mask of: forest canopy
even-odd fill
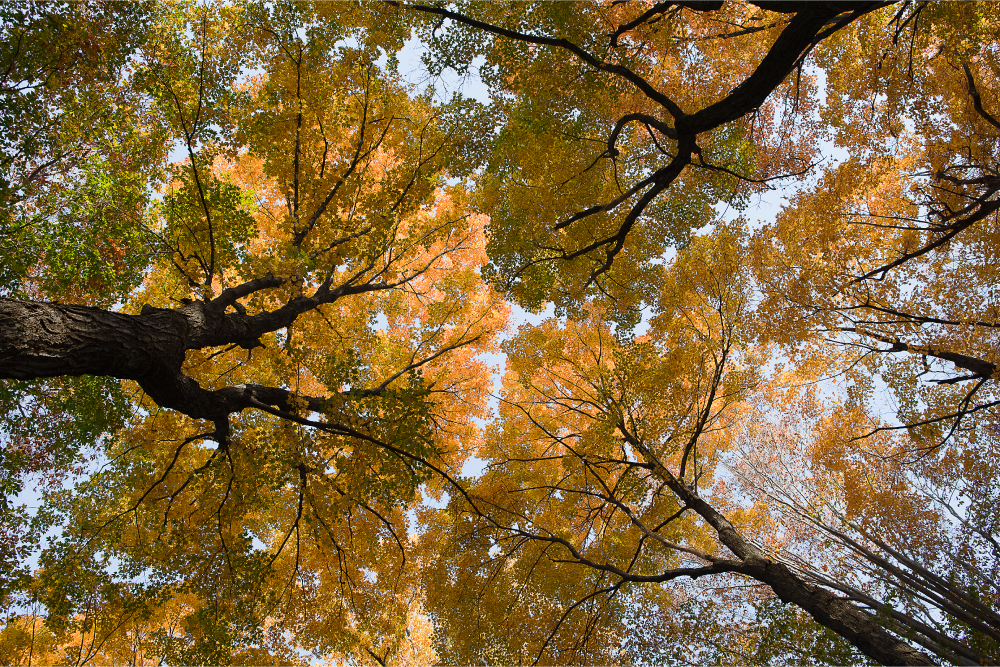
[[[0,9],[0,665],[305,664],[407,666],[438,664],[995,664],[1000,662],[1000,344],[1000,6],[996,2],[631,0],[562,2],[12,2]],[[442,80],[475,82],[446,92]]]

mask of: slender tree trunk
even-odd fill
[[[820,624],[831,629],[871,658],[885,665],[936,665],[932,658],[899,639],[882,627],[872,615],[847,600],[840,598],[823,588],[806,583],[785,565],[768,559],[762,551],[746,540],[725,517],[673,474],[620,422],[618,428],[632,448],[641,454],[650,465],[651,471],[669,487],[683,504],[697,513],[707,523],[714,528],[721,542],[744,563],[739,572],[769,586],[783,602],[793,604],[807,612]]]
[[[818,622],[845,638],[869,657],[885,665],[929,665],[936,664],[932,658],[899,639],[884,629],[872,615],[844,599],[836,596],[823,588],[808,584],[782,563],[771,561],[756,547],[748,542],[723,515],[698,496],[696,492],[671,475],[663,479],[685,504],[690,507],[715,529],[722,543],[743,561],[747,567],[740,572],[770,586],[782,602],[794,604],[809,613]]]

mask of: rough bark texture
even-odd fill
[[[260,335],[276,324],[295,318],[289,314],[268,313],[252,317],[239,313],[224,313],[225,301],[195,302],[174,310],[145,307],[140,315],[130,315],[85,306],[0,299],[0,378],[25,379],[84,374],[134,380],[160,406],[176,410],[194,418],[219,420],[252,404],[245,386],[209,392],[181,371],[186,350],[217,345],[235,344],[250,348],[256,345]]]
[[[158,404],[177,409],[195,418],[219,416],[210,404],[199,405],[195,395],[203,392],[196,382],[180,373],[191,325],[182,312],[147,308],[142,315],[122,314],[85,306],[6,300],[0,300],[0,377],[22,379],[85,374],[135,380]]]
[[[0,377],[22,379],[86,374],[138,379],[164,365],[178,365],[182,362],[188,326],[184,318],[174,311],[158,310],[137,316],[111,312],[93,307],[1,299],[0,304]]]

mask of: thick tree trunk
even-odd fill
[[[185,318],[175,311],[156,310],[137,316],[119,313],[83,306],[0,299],[0,378],[26,379],[85,374],[138,380],[167,366],[178,368],[183,360],[187,330]]]
[[[0,379],[29,379],[62,376],[94,375],[134,380],[161,407],[175,410],[190,417],[215,421],[220,437],[225,437],[227,415],[251,407],[272,406],[291,410],[290,391],[248,384],[209,391],[181,371],[187,349],[236,344],[250,350],[259,344],[259,335],[290,324],[299,315],[320,301],[316,298],[295,298],[276,311],[249,316],[243,312],[228,313],[224,310],[242,295],[283,282],[269,276],[225,292],[211,302],[193,302],[176,309],[143,308],[141,315],[129,315],[86,306],[0,299]],[[311,410],[322,410],[324,400],[305,397]],[[325,298],[338,298],[339,292]]]
[[[86,306],[0,299],[0,378],[27,379],[61,376],[93,375],[135,380],[159,406],[177,410],[191,417],[217,420],[243,407],[225,393],[206,391],[181,371],[186,349],[190,349],[192,340],[208,339],[211,332],[227,328],[223,322],[232,318],[203,303],[191,304],[175,310],[146,307],[140,315],[123,314]]]

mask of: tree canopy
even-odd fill
[[[998,537],[1000,262],[1000,9],[995,3],[690,0],[551,3],[325,2],[116,3],[7,2],[0,14],[0,663],[7,664],[699,664],[988,664],[1000,661],[1000,544]],[[485,94],[440,94],[434,77],[475,76]],[[408,79],[403,47],[418,48],[430,86]]]

